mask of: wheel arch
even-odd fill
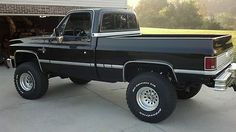
[[[17,50],[14,54],[14,63],[15,67],[16,67],[21,64],[25,62],[29,62],[32,61],[37,63],[41,71],[43,71],[41,65],[39,61],[39,57],[38,56],[35,52],[28,50]]]
[[[173,68],[173,66],[169,63],[165,61],[157,60],[137,60],[133,61],[129,61],[124,64],[123,71],[123,80],[124,82],[129,81],[137,75],[139,74],[137,70],[135,74],[134,72],[134,75],[129,75],[130,71],[129,70],[130,67],[135,66],[137,66],[133,69],[137,68],[135,69],[138,70],[136,69],[140,67],[137,65],[141,65],[141,67],[147,67],[147,66],[151,68],[147,69],[144,70],[150,70],[148,71],[144,71],[141,73],[146,72],[153,72],[151,71],[156,69],[154,68],[156,68],[160,69],[159,68],[167,70],[169,73],[170,71],[171,76],[173,77],[175,82],[178,82],[178,80]]]

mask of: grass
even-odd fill
[[[142,33],[147,34],[229,34],[233,36],[233,43],[235,46],[236,48],[236,30],[199,30],[183,29],[170,29],[154,28],[150,28],[142,27],[141,29]]]

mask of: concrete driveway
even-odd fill
[[[140,121],[133,116],[126,105],[125,94],[127,84],[123,83],[105,83],[93,81],[87,85],[82,86],[74,85],[67,79],[54,78],[50,80],[48,93],[41,99],[33,101],[23,99],[19,96],[14,87],[13,80],[14,69],[7,69],[0,65],[0,131],[3,132],[212,132],[224,132],[222,131],[232,132],[236,132],[236,93],[231,89],[225,92],[218,92],[208,89],[204,86],[200,93],[195,97],[189,100],[183,101],[178,101],[176,111],[166,120],[157,124],[151,124]]]

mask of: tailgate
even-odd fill
[[[222,35],[213,39],[213,44],[215,55],[217,58],[217,68],[220,68],[228,65],[232,62],[234,57],[234,53],[232,41],[232,36],[230,35]]]
[[[220,35],[220,36],[213,38],[213,43],[214,51],[216,52],[214,52],[216,56],[228,51],[229,49],[233,48],[232,37],[231,35]]]

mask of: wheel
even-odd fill
[[[128,88],[126,94],[127,103],[132,113],[139,119],[146,122],[155,123],[159,122],[169,117],[174,110],[176,106],[177,99],[176,92],[169,80],[157,74],[153,73],[146,73],[136,77],[129,83]]]
[[[71,81],[75,84],[80,84],[78,85],[86,84],[90,82],[90,80],[79,79],[75,78],[70,78]]]
[[[48,88],[48,79],[47,75],[40,71],[39,66],[32,62],[27,62],[22,64],[17,67],[14,76],[14,80],[16,89],[21,96],[26,99],[37,99],[43,96],[47,92]]]
[[[191,84],[187,86],[176,86],[176,90],[178,98],[179,99],[189,99],[193,97],[198,94],[201,89],[202,85],[203,84]]]

